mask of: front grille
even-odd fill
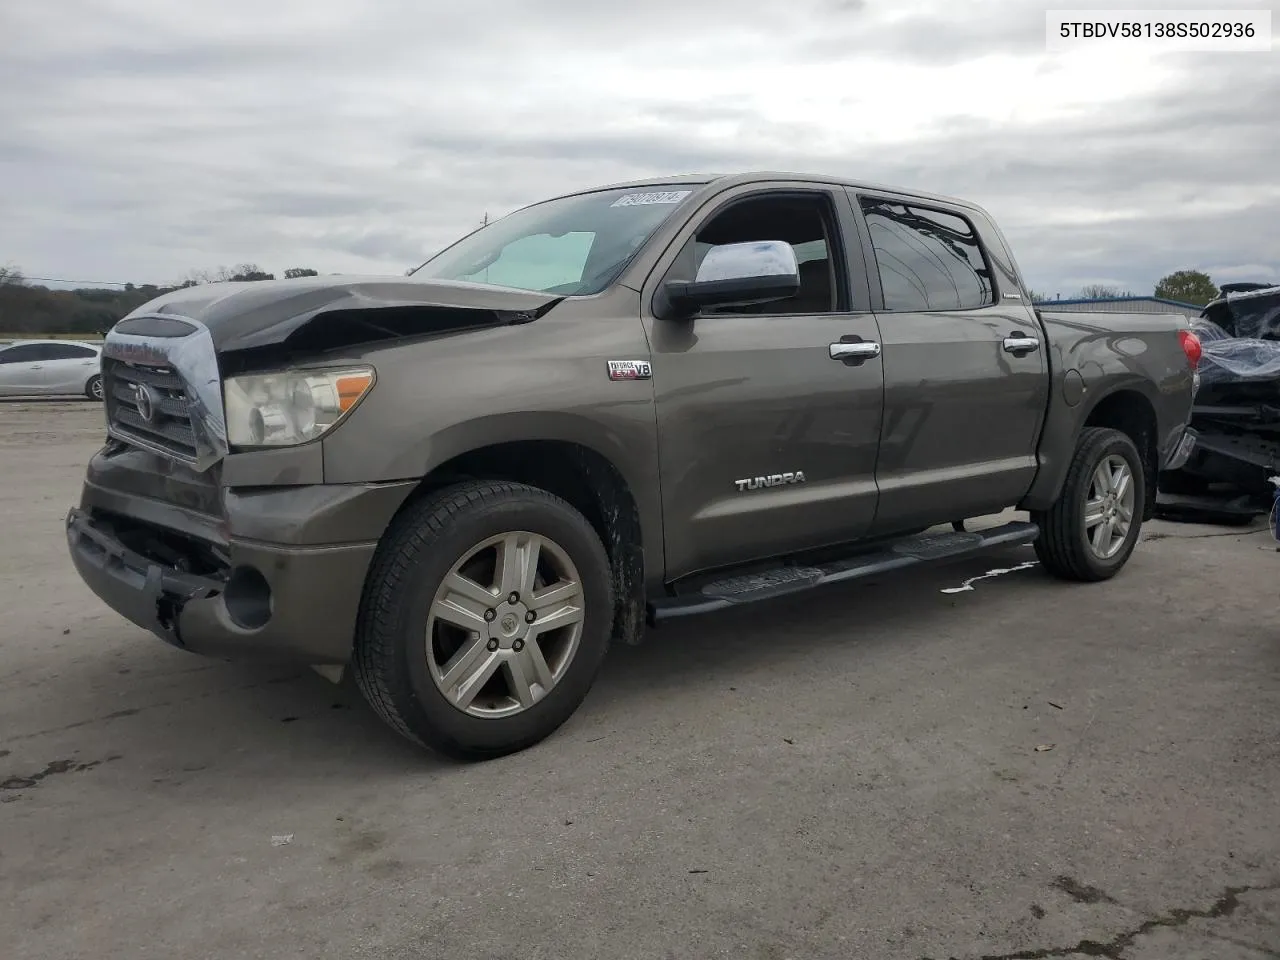
[[[102,365],[107,418],[113,432],[122,439],[135,441],[142,446],[162,450],[178,459],[193,463],[197,458],[197,447],[190,414],[190,404],[181,379],[170,368],[132,364],[103,357]],[[148,391],[140,409],[139,391]],[[150,406],[150,418],[143,416],[143,410]]]

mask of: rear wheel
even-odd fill
[[[87,382],[84,392],[86,397],[91,400],[101,402],[104,398],[104,393],[102,379],[100,375],[94,375]]]
[[[1127,562],[1140,535],[1146,492],[1144,465],[1135,444],[1126,434],[1111,428],[1092,427],[1083,429],[1058,500],[1046,511],[1031,514],[1041,531],[1034,548],[1042,564],[1057,577],[1079,581],[1102,581],[1115,575]]]
[[[401,735],[456,759],[472,760],[496,757],[530,747],[558,729],[580,705],[597,674],[608,645],[612,613],[611,569],[599,537],[585,518],[564,501],[540,489],[507,482],[469,482],[435,493],[410,506],[393,525],[379,548],[366,588],[357,631],[354,665],[357,684],[376,711]]]

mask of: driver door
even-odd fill
[[[789,299],[755,306],[709,309],[690,319],[659,319],[647,310],[658,427],[667,578],[672,579],[705,570],[853,540],[865,534],[874,519],[878,496],[875,472],[883,415],[883,377],[879,358],[840,359],[840,344],[858,340],[878,344],[879,332],[869,299],[856,224],[835,191],[809,183],[763,188],[758,184],[732,189],[709,202],[674,240],[646,287],[646,304],[667,280],[693,280],[700,256],[713,246],[757,240],[782,240],[791,244],[800,262],[801,290]]]
[[[0,352],[0,395],[17,396],[42,394],[48,392],[47,361],[51,351],[48,345],[41,343],[19,343]]]

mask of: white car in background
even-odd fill
[[[20,340],[0,345],[0,396],[34,396],[83,395],[92,400],[100,401],[104,398],[100,371],[101,345],[67,340]]]

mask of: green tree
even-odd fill
[[[1164,277],[1157,282],[1154,289],[1154,296],[1159,298],[1179,301],[1200,306],[1204,306],[1219,295],[1218,289],[1208,274],[1197,270],[1178,270]]]
[[[289,279],[293,279],[312,276],[318,276],[318,272],[314,269],[293,267],[285,270],[283,274],[284,278]]]
[[[265,272],[256,263],[243,263],[234,268],[230,280],[236,282],[275,280],[274,274]]]
[[[116,321],[142,304],[167,291],[150,284],[136,285],[126,284],[121,288],[107,289],[81,288],[73,290],[52,290],[45,286],[25,281],[16,267],[0,267],[0,334],[36,337],[51,334],[99,335],[105,333]]]

